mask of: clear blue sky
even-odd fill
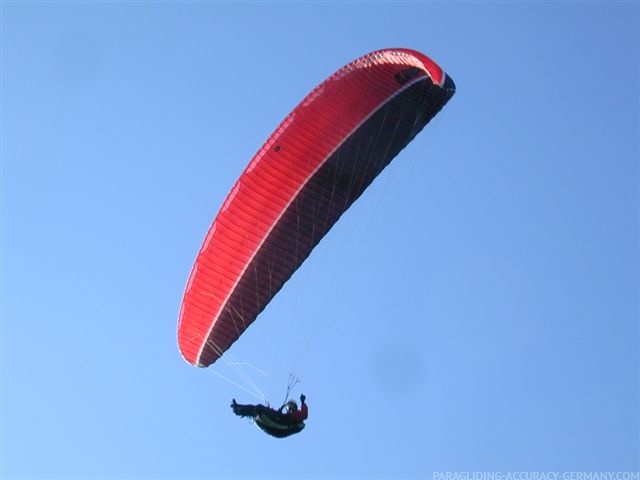
[[[639,210],[640,8],[637,2],[493,3],[433,3],[1,2],[2,125],[1,478],[176,478],[430,478],[439,471],[636,471],[640,469],[639,320]],[[409,47],[430,55],[455,79],[457,95],[349,211],[231,352],[234,358],[266,372],[245,369],[274,404],[282,399],[291,370],[303,379],[294,394],[306,393],[311,413],[305,432],[285,440],[272,439],[229,411],[230,399],[257,400],[216,374],[238,381],[222,364],[206,371],[186,365],[176,347],[176,323],[185,282],[205,232],[235,180],[271,131],[308,91],[346,62],[383,47]]]

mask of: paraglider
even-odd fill
[[[341,216],[361,195],[386,166],[427,124],[453,96],[455,89],[453,81],[436,63],[420,52],[401,48],[377,50],[359,58],[341,68],[310,92],[286,117],[257,152],[231,190],[211,226],[198,254],[187,283],[179,315],[178,340],[180,351],[186,361],[194,366],[207,367],[221,357],[252,323]],[[253,418],[276,418],[261,412]]]
[[[300,432],[305,426],[304,422],[308,417],[308,407],[306,403],[306,397],[303,393],[300,397],[301,406],[299,410],[294,400],[289,400],[277,410],[261,404],[253,405],[246,405],[238,404],[233,398],[231,407],[234,414],[241,417],[252,417],[256,425],[269,435],[279,438],[283,438]]]

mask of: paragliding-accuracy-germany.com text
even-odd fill
[[[496,471],[492,472],[461,472],[442,471],[438,472],[433,472],[432,480],[640,480],[640,472],[636,471],[614,472],[602,472],[598,471],[590,472],[581,472],[577,471],[565,472],[550,471],[546,472],[523,471],[505,472]]]

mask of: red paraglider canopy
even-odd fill
[[[406,49],[385,49],[368,54],[344,66],[312,91],[283,121],[255,155],[232,189],[211,226],[197,257],[189,278],[181,307],[178,330],[179,348],[186,361],[196,366],[208,366],[221,356],[255,319],[349,206],[359,197],[386,165],[410,142],[455,93],[454,83],[432,60],[418,52]]]

